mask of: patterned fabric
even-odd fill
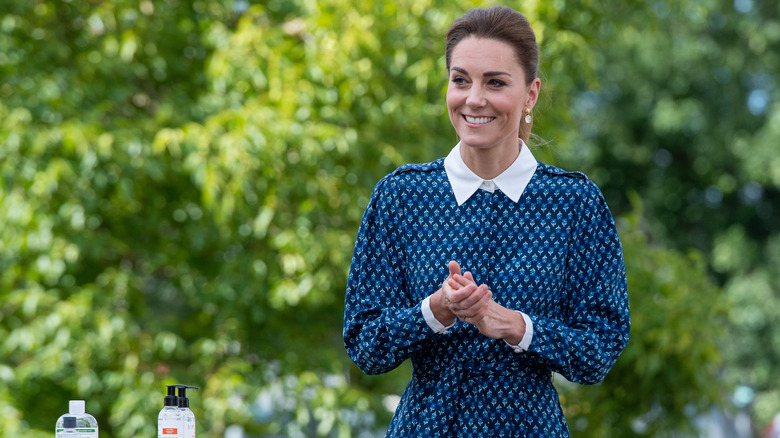
[[[581,173],[568,172],[541,163],[517,204],[498,190],[492,193],[480,189],[462,205],[458,207],[444,169],[443,158],[430,163],[403,166],[377,183],[359,229],[345,298],[344,343],[350,358],[368,375],[388,372],[410,358],[414,370],[387,432],[387,437],[569,437],[568,430],[552,379],[553,371],[573,382],[589,384],[601,382],[628,342],[630,320],[623,255],[614,222],[599,189]],[[452,259],[474,275],[476,282],[488,284],[494,300],[506,307],[527,313],[533,322],[534,335],[528,352],[515,353],[505,341],[485,337],[472,325],[459,321],[445,333],[437,334],[426,324],[419,306],[423,299],[437,290],[448,274],[447,263]]]

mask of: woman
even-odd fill
[[[551,377],[556,372],[573,382],[592,384],[602,380],[629,341],[629,312],[623,255],[613,219],[598,188],[581,173],[569,172],[536,161],[526,144],[541,83],[537,76],[538,49],[533,32],[524,16],[506,7],[472,10],[454,23],[447,34],[446,59],[449,78],[446,102],[451,122],[461,140],[446,157],[426,164],[404,165],[377,183],[360,226],[349,276],[345,305],[344,338],[348,355],[366,374],[388,372],[410,358],[414,370],[388,430],[388,437],[567,437],[568,430]]]

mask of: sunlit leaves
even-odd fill
[[[495,2],[404,0],[396,2],[310,1],[40,1],[4,3],[0,27],[0,338],[0,436],[49,437],[52,423],[72,398],[85,398],[101,422],[102,435],[122,437],[153,434],[164,383],[195,383],[203,388],[191,396],[201,435],[216,437],[234,423],[254,434],[352,436],[382,428],[389,418],[381,398],[402,392],[409,369],[381,377],[364,377],[349,363],[341,344],[342,296],[357,226],[373,185],[397,165],[440,158],[457,142],[445,112],[444,34],[450,22],[471,7]],[[628,349],[609,381],[596,388],[566,390],[566,408],[579,427],[618,437],[638,417],[657,430],[677,428],[679,406],[713,399],[707,379],[718,361],[709,324],[720,308],[698,258],[663,249],[666,237],[713,245],[712,265],[720,275],[740,274],[727,283],[730,320],[744,339],[767,327],[775,308],[756,305],[777,291],[778,239],[756,243],[755,216],[766,229],[777,184],[775,83],[768,72],[777,71],[778,27],[768,10],[732,13],[733,5],[630,1],[614,4],[528,1],[518,6],[533,22],[541,42],[543,91],[534,129],[552,146],[535,150],[539,158],[588,172],[603,188],[616,214],[630,211],[625,193],[634,188],[644,197],[649,234],[636,224],[623,228],[636,326]],[[765,355],[751,377],[768,385],[772,380],[771,356]],[[753,357],[762,344],[739,342],[730,353],[742,359]],[[740,225],[724,228],[712,212],[736,215]],[[770,412],[773,398],[769,391],[759,397],[763,412]],[[667,422],[646,420],[660,408],[670,413]],[[607,415],[620,409],[629,420]],[[700,306],[704,295],[714,306]]]
[[[650,15],[625,14],[620,27],[612,28],[616,39],[593,40],[593,46],[601,55],[595,69],[602,75],[601,89],[589,90],[578,99],[574,119],[582,126],[583,142],[561,149],[560,159],[567,167],[596,165],[590,174],[604,190],[614,212],[629,208],[626,187],[639,191],[649,212],[649,228],[655,239],[676,243],[680,249],[694,246],[703,251],[709,265],[730,296],[741,296],[740,304],[757,311],[752,322],[774,317],[771,307],[764,307],[761,295],[741,286],[761,277],[776,296],[778,289],[777,270],[765,255],[767,243],[776,239],[778,226],[777,215],[773,214],[778,201],[777,146],[780,141],[776,127],[777,74],[777,28],[780,21],[776,7],[758,2],[654,2]],[[764,425],[770,417],[773,390],[767,379],[753,376],[754,363],[777,363],[776,351],[762,347],[772,342],[767,330],[750,324],[751,319],[731,317],[732,329],[726,331],[724,380],[756,387],[763,407],[756,421]]]

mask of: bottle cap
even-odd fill
[[[85,401],[83,400],[70,400],[69,403],[69,413],[72,414],[80,415],[85,413]]]
[[[64,428],[75,428],[76,426],[76,417],[71,416],[67,416],[63,418],[64,423],[63,424]]]
[[[167,394],[164,398],[164,406],[177,406],[177,398],[175,394],[176,388],[179,385],[170,385],[166,384],[167,390]]]
[[[186,395],[186,389],[190,388],[191,389],[199,389],[199,387],[186,385],[177,385],[178,391],[178,407],[189,407],[189,399]]]

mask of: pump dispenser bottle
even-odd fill
[[[186,389],[199,389],[198,387],[185,385],[177,385],[178,393],[177,400],[179,409],[181,416],[182,431],[181,432],[181,438],[196,438],[196,422],[194,413],[189,409],[189,399],[186,395]]]
[[[178,406],[178,401],[175,393],[178,385],[167,385],[167,394],[164,398],[164,406],[158,416],[158,438],[186,438],[182,432],[181,420],[182,416]]]
[[[85,412],[85,400],[69,400],[69,413],[61,416],[57,421],[55,427],[55,435],[60,438],[60,433],[66,429],[66,418],[69,425],[71,421],[75,421],[73,428],[73,432],[69,435],[63,435],[68,437],[89,438],[98,438],[99,433],[97,420],[91,415]]]

